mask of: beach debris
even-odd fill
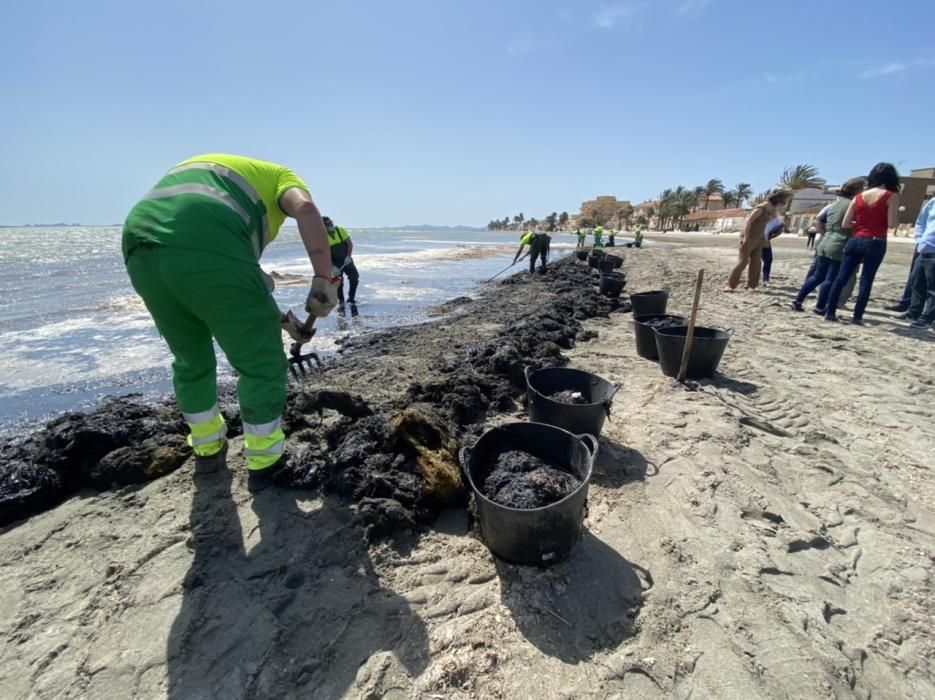
[[[11,439],[0,445],[0,526],[52,507],[82,487],[105,489],[112,486],[139,483],[171,472],[184,462],[191,451],[184,444],[185,424],[179,411],[167,401],[145,404],[138,394],[104,400],[94,411],[67,413],[51,421],[41,430],[24,439]]]
[[[521,509],[530,509],[548,506],[562,499],[581,485],[581,481],[557,464],[518,450],[512,450],[500,454],[484,482],[483,488],[484,494],[494,502],[507,507]]]
[[[548,398],[559,403],[575,405],[583,405],[588,403],[588,402],[581,392],[570,390],[562,390],[549,395]]]
[[[341,391],[307,389],[299,384],[290,385],[283,424],[289,438],[289,463],[278,482],[291,488],[314,489],[352,501],[369,537],[381,537],[411,525],[431,522],[441,509],[465,504],[466,496],[454,450],[467,434],[477,431],[490,412],[513,410],[525,391],[524,367],[560,366],[565,363],[561,350],[571,347],[584,336],[581,320],[630,309],[627,301],[599,296],[586,269],[560,261],[535,280],[537,305],[503,310],[502,293],[473,301],[469,313],[495,313],[503,328],[496,336],[444,354],[429,362],[432,380],[413,383],[401,400],[371,405],[359,396]],[[0,441],[0,525],[12,522],[52,507],[83,486],[101,489],[142,482],[175,471],[191,454],[184,442],[188,430],[172,398],[150,403],[138,395],[106,399],[94,411],[67,413],[26,437]],[[398,341],[411,331],[395,329],[358,338],[348,345],[363,358],[398,351]],[[227,423],[229,438],[243,433],[234,385],[219,387],[219,405]],[[501,281],[501,292],[528,276],[520,275]]]

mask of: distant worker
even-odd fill
[[[587,234],[579,228],[576,230],[577,240],[577,247],[581,248],[585,247]]]
[[[594,248],[602,248],[604,244],[603,243],[603,234],[604,230],[602,226],[597,226],[593,231]]]
[[[634,245],[636,248],[640,248],[642,244],[644,237],[643,231],[642,227],[637,227],[634,238]]]
[[[172,168],[129,213],[122,232],[122,254],[132,283],[174,356],[173,377],[176,399],[190,431],[188,440],[196,457],[196,472],[211,472],[226,466],[227,429],[217,401],[215,339],[239,377],[237,386],[250,490],[258,490],[270,484],[286,463],[282,416],[286,399],[287,366],[281,334],[284,319],[271,294],[273,280],[260,269],[259,259],[265,247],[274,239],[287,216],[294,217],[315,275],[305,305],[311,316],[324,317],[336,306],[338,281],[333,279],[326,228],[303,180],[285,166],[235,155],[213,154],[196,156]]]
[[[608,236],[608,242],[607,247],[615,247],[615,242],[616,230],[610,229]]]
[[[520,240],[520,246],[514,258],[513,264],[515,264],[521,259],[521,255],[525,247],[529,245],[529,250],[526,254],[530,259],[530,274],[535,273],[535,265],[537,258],[541,260],[539,273],[544,275],[548,256],[551,238],[547,234],[536,232],[526,231]]]
[[[332,264],[335,269],[333,273],[335,277],[341,277],[341,282],[337,292],[338,302],[343,307],[345,303],[343,278],[346,274],[349,281],[347,300],[353,306],[356,302],[356,293],[359,283],[359,273],[353,260],[353,242],[347,231],[342,227],[336,226],[329,217],[323,216],[323,222],[327,228]]]

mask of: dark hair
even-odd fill
[[[788,193],[784,190],[778,190],[768,194],[767,201],[775,206],[778,206],[784,203],[788,198]]]
[[[321,217],[323,222],[327,224],[329,223],[333,223],[329,216],[325,216],[324,215]]]
[[[867,188],[881,187],[892,192],[899,192],[900,188],[900,179],[896,168],[890,163],[882,162],[875,165],[871,170],[867,179]]]
[[[851,199],[861,192],[862,192],[866,185],[866,179],[862,177],[856,177],[848,180],[841,186],[838,192],[840,196]]]

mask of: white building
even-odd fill
[[[837,186],[826,186],[823,188],[808,188],[796,191],[786,206],[786,214],[793,215],[814,207],[819,205],[819,209],[835,201],[836,196],[832,191],[837,189]]]

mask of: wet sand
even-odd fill
[[[149,484],[103,492],[84,491],[54,509],[0,531],[0,581],[7,603],[0,612],[0,689],[5,697],[342,697],[576,697],[929,697],[933,695],[933,562],[935,551],[935,482],[930,471],[935,450],[935,387],[930,366],[933,335],[918,335],[878,310],[904,283],[907,263],[891,253],[881,269],[865,328],[833,325],[787,308],[809,261],[802,238],[778,244],[771,290],[728,295],[719,292],[737,243],[726,236],[677,240],[666,234],[667,247],[624,250],[629,291],[668,286],[670,313],[688,313],[696,270],[707,270],[700,323],[735,330],[717,377],[687,390],[662,376],[657,365],[636,357],[628,313],[581,321],[597,338],[573,345],[562,328],[553,336],[571,365],[622,383],[603,437],[591,487],[585,534],[569,561],[544,571],[511,566],[495,560],[472,532],[464,508],[447,509],[430,528],[403,521],[394,535],[367,544],[358,511],[337,494],[273,488],[253,497],[246,492],[238,439],[232,443],[231,473],[192,477],[190,464]],[[470,376],[480,350],[521,332],[523,315],[564,303],[553,282],[515,278],[432,323],[354,341],[343,360],[305,387],[357,392],[372,406],[398,405],[459,388],[454,378]],[[526,416],[519,405],[509,411],[490,404],[480,425],[446,398],[443,416],[464,418],[462,441],[469,444],[484,427]]]

